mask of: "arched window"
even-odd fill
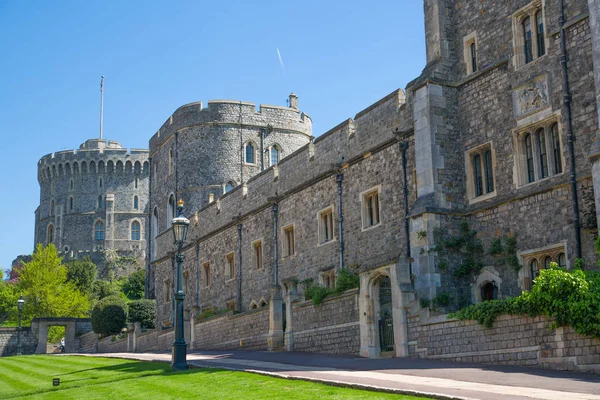
[[[471,64],[472,68],[472,72],[476,72],[477,70],[477,59],[476,54],[477,56],[476,49],[476,45],[474,41],[470,46]]]
[[[486,187],[486,192],[489,193],[494,192],[493,166],[492,165],[492,154],[491,150],[486,150],[484,154],[484,167]]]
[[[131,225],[131,240],[138,241],[140,240],[141,234],[141,227],[139,222],[137,221],[133,221]]]
[[[101,178],[99,178],[99,188],[102,189],[103,187],[103,179]]]
[[[271,147],[270,154],[270,165],[273,166],[277,164],[278,164],[280,156],[280,151],[276,144]]]
[[[171,175],[174,171],[174,162],[173,149],[170,149],[169,152],[169,175]]]
[[[70,181],[70,190],[72,191],[74,187],[74,182],[72,178]]]
[[[53,224],[49,224],[47,230],[47,243],[49,244],[54,242],[54,228]]]
[[[548,176],[548,164],[546,146],[545,133],[544,129],[540,129],[537,133],[538,144],[538,148],[540,160],[540,168],[541,178],[544,178]]]
[[[532,39],[531,20],[529,16],[523,19],[522,23],[524,42],[524,47],[525,63],[530,63],[533,59],[533,51],[532,47],[533,43]]]
[[[103,208],[103,202],[102,195],[99,195],[98,198],[97,204],[98,202],[98,208],[101,209]]]
[[[530,263],[530,268],[531,278],[532,280],[536,278],[539,274],[539,270],[538,263],[537,259],[532,259]]]
[[[55,205],[54,200],[51,200],[50,207],[50,216],[53,216],[55,211]]]
[[[169,228],[172,224],[172,221],[175,216],[175,199],[173,194],[171,194],[168,201],[167,210],[167,225]]]
[[[137,190],[138,186],[138,180],[137,176],[134,180],[134,186]]]
[[[550,266],[550,262],[551,264],[552,260],[550,256],[546,256],[544,259],[544,269],[548,269]]]
[[[488,301],[497,299],[497,293],[498,289],[495,283],[496,282],[489,282],[487,283],[481,287],[481,295],[482,301]]]
[[[69,200],[69,210],[71,211],[73,210],[74,200],[73,202],[73,197],[70,197]]]
[[[545,46],[544,29],[544,25],[541,11],[538,11],[535,16],[536,20],[537,45],[537,52],[538,57],[545,55]]]
[[[562,173],[562,165],[560,145],[559,135],[558,128],[558,124],[555,123],[551,128],[554,162],[555,173],[557,174]]]
[[[99,241],[104,240],[104,225],[102,221],[97,221],[95,225],[95,240]]]
[[[534,163],[532,147],[532,143],[531,134],[528,133],[525,137],[526,162],[528,182],[530,183],[535,180],[534,169]]]
[[[247,143],[245,149],[245,162],[249,164],[254,164],[255,162],[255,149],[253,144],[251,143]]]
[[[475,196],[481,196],[483,193],[483,181],[481,165],[481,156],[477,153],[473,158],[473,170],[474,176],[475,192]]]
[[[566,258],[565,253],[560,253],[558,256],[558,257],[557,261],[560,267],[565,268],[566,268]]]
[[[133,206],[134,210],[139,210],[139,199],[137,195],[135,195],[133,199]]]
[[[225,185],[225,193],[229,192],[229,191],[233,190],[234,186],[233,183],[229,182]]]

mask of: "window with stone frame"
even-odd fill
[[[275,144],[276,145],[271,146],[270,150],[269,151],[269,166],[273,166],[277,164],[278,164],[281,155],[281,151],[279,146]]]
[[[380,218],[381,213],[380,196],[381,188],[380,186],[373,188],[361,193],[361,206],[362,226],[363,230],[378,226],[379,226],[381,221]]]
[[[318,240],[319,244],[323,244],[334,240],[333,210],[333,206],[332,206],[320,211],[318,214]]]
[[[530,3],[513,14],[512,20],[513,30],[513,41],[514,55],[513,60],[515,68],[519,68],[545,55],[547,51],[547,45],[545,25],[544,11],[542,7],[542,0],[535,0]]]
[[[141,238],[141,226],[139,222],[137,221],[133,221],[131,224],[131,240],[135,241],[139,241]]]
[[[204,262],[203,265],[203,275],[204,285],[205,287],[209,287],[211,283],[211,278],[210,263],[208,262]]]
[[[47,228],[47,244],[53,243],[54,241],[54,226],[53,224],[49,224]]]
[[[99,195],[97,199],[97,207],[98,209],[102,209],[103,207],[103,196],[101,195]]]
[[[173,149],[169,149],[169,172],[168,170],[169,175],[172,175],[174,172],[174,156]]]
[[[463,38],[463,52],[467,75],[477,72],[478,68],[477,45],[477,36],[476,32],[473,32]]]
[[[328,270],[321,273],[320,276],[321,280],[321,284],[326,288],[333,289],[335,289],[336,283],[336,279],[335,268],[334,270],[333,268]]]
[[[258,240],[252,243],[252,247],[253,253],[252,251],[253,262],[254,268],[257,270],[261,270],[263,267],[263,251],[262,240]]]
[[[176,204],[174,195],[172,193],[169,197],[167,207],[167,226],[170,227],[172,226],[172,221],[175,217],[176,215],[176,211],[175,204]]]
[[[134,195],[133,200],[133,209],[135,210],[139,210],[139,197],[136,195]]]
[[[465,170],[467,173],[467,195],[470,202],[471,203],[488,199],[496,195],[495,174],[495,154],[492,141],[468,150],[465,153]]]
[[[543,248],[521,253],[520,256],[522,261],[524,282],[522,286],[523,290],[530,290],[539,274],[541,270],[549,268],[551,262],[556,262],[560,267],[567,268],[566,246],[563,244],[559,244],[561,245],[549,246]]]
[[[538,123],[533,124],[518,131],[514,132],[514,141],[516,152],[514,159],[516,164],[516,178],[517,186],[522,186],[563,173],[563,158],[561,142],[560,125],[555,117]]]
[[[74,205],[74,201],[72,196],[70,196],[68,201],[69,207],[69,211],[73,211]]]
[[[170,279],[168,279],[164,281],[163,290],[163,299],[164,303],[170,303],[171,301],[171,286]]]
[[[245,154],[244,159],[246,164],[250,164],[254,165],[256,162],[256,146],[251,142],[249,142],[244,145],[244,152]]]
[[[294,225],[289,225],[283,228],[283,253],[284,257],[294,256],[295,252],[295,242]]]
[[[235,257],[233,252],[229,253],[225,256],[226,264],[225,262],[227,278],[232,279],[235,277]]]
[[[98,221],[95,223],[94,232],[94,237],[96,241],[100,241],[104,240],[105,236],[104,228],[104,224],[102,221]]]

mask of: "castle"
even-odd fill
[[[289,107],[262,106],[258,112],[253,104],[230,100],[189,104],[178,109],[150,140],[149,160],[148,295],[157,299],[157,321],[166,336],[171,330],[174,308],[174,248],[170,226],[177,200],[185,200],[184,215],[191,220],[183,267],[187,344],[192,348],[251,348],[343,353],[374,357],[386,354],[453,359],[463,361],[507,361],[535,365],[563,357],[563,350],[549,349],[541,357],[537,337],[527,337],[511,348],[499,330],[497,346],[476,326],[446,320],[444,313],[471,303],[514,296],[530,288],[538,272],[554,261],[570,269],[578,259],[595,260],[594,241],[597,236],[597,212],[600,208],[600,0],[491,2],[424,0],[427,64],[419,77],[317,138],[312,138],[310,118],[298,110],[298,98],[290,94]],[[329,298],[318,306],[305,299],[310,284],[333,288],[343,268],[354,271],[360,276],[360,287]],[[511,326],[543,328],[543,321],[524,319],[503,324],[512,336]],[[237,311],[201,321],[196,318],[210,308]],[[171,345],[159,335],[154,349]]]
[[[117,141],[90,139],[81,145],[78,150],[61,151],[43,156],[38,163],[38,179],[40,186],[40,204],[35,213],[35,243],[54,244],[60,252],[71,258],[88,257],[98,265],[101,276],[107,277],[111,254],[131,260],[130,267],[137,265],[143,267],[146,262],[146,232],[148,209],[148,185],[149,165],[147,149],[125,149]],[[115,270],[116,275],[127,274],[127,270]]]

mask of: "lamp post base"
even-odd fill
[[[186,359],[186,346],[187,346],[185,342],[179,343],[173,343],[172,352],[172,362],[171,366],[172,370],[176,371],[183,370],[188,370],[188,365]]]

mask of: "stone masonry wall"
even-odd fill
[[[98,341],[97,348],[97,353],[110,353],[123,352],[127,352],[128,348],[127,347],[127,337],[114,340],[114,336],[110,336],[105,338]]]
[[[0,356],[9,356],[16,355],[17,351],[18,332],[16,328],[0,328]],[[24,327],[21,332],[22,354],[34,354],[37,344],[37,338],[36,336],[29,327]]]
[[[409,353],[413,357],[475,363],[490,363],[510,365],[521,365],[586,372],[600,373],[600,340],[577,334],[569,327],[552,329],[548,327],[552,322],[543,317],[527,317],[506,315],[498,318],[492,329],[487,329],[473,321],[459,321],[455,320],[445,321],[445,315],[435,318],[438,322],[425,322],[419,325],[418,318],[409,319]]]
[[[230,314],[214,317],[208,320],[195,324],[194,328],[195,332],[195,336],[194,349],[222,349],[267,350],[267,334],[269,330],[269,316],[267,308],[234,315]]]
[[[360,336],[359,319],[358,290],[352,289],[338,296],[325,299],[323,303],[317,306],[313,305],[311,300],[292,304],[293,331],[294,351],[303,351],[336,354],[350,354],[357,355],[360,350]]]

